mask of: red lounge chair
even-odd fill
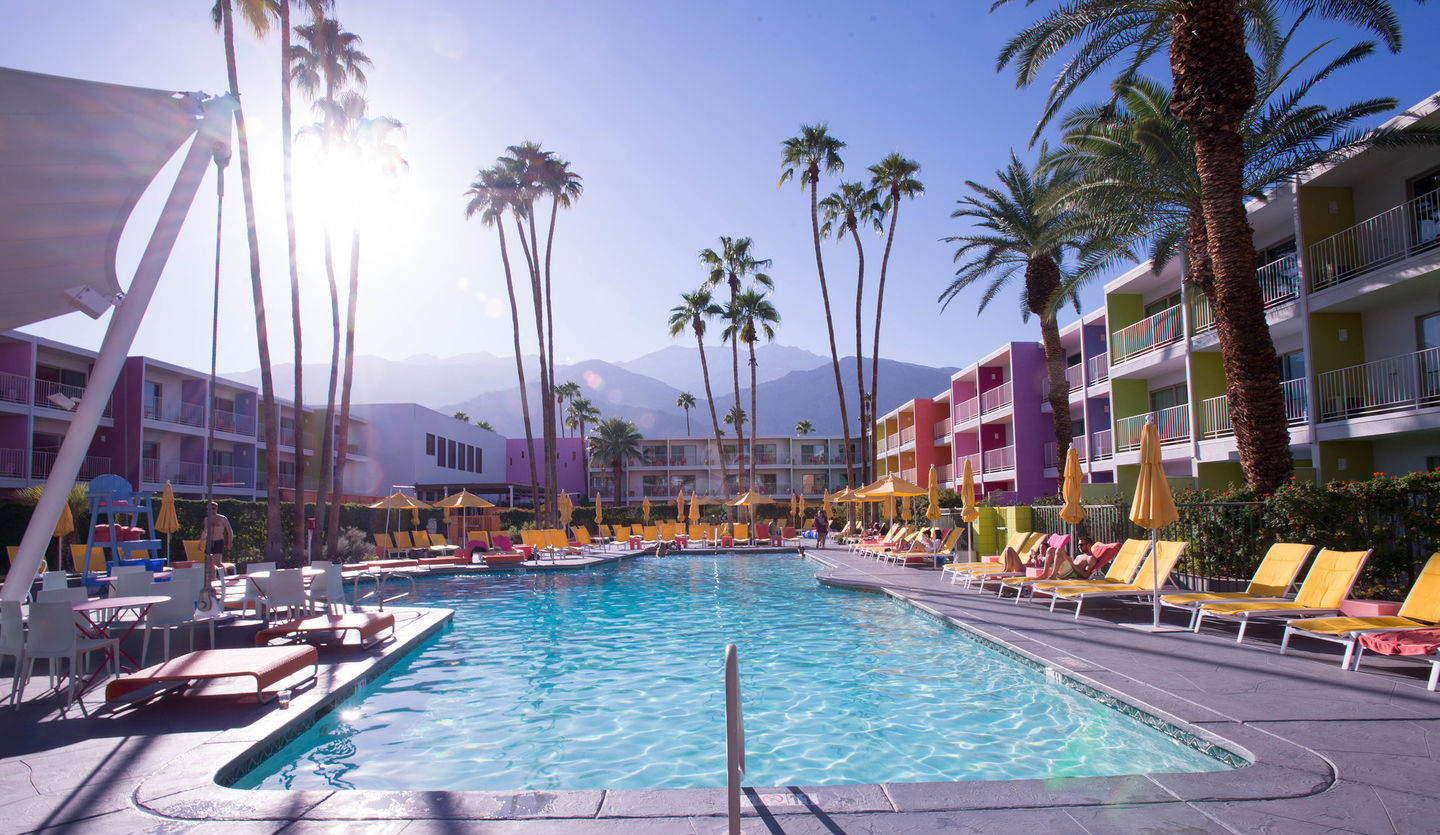
[[[260,630],[255,637],[255,646],[263,647],[276,638],[294,636],[298,639],[317,633],[338,633],[353,632],[358,636],[360,648],[366,648],[380,641],[382,632],[389,631],[388,637],[393,637],[395,628],[395,616],[391,613],[356,613],[352,614],[319,616],[282,622]]]
[[[185,685],[195,682],[249,676],[255,680],[257,701],[266,702],[265,690],[301,672],[307,667],[313,668],[305,681],[314,680],[318,673],[318,652],[314,647],[304,646],[215,649],[195,651],[111,681],[106,688],[106,701],[121,698],[157,684],[174,683]]]
[[[345,564],[342,570],[347,573],[370,570],[388,570],[415,567],[420,564],[418,560],[412,559],[384,559]]]

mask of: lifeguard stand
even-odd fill
[[[156,558],[162,542],[155,538],[153,525],[152,494],[135,492],[127,480],[118,475],[106,474],[91,480],[88,491],[91,522],[85,554],[92,554],[94,548],[100,548],[109,563],[117,565],[129,560]],[[121,540],[119,527],[139,528],[146,532],[145,539]],[[91,584],[90,559],[87,555],[82,572],[86,585]],[[108,536],[102,541],[96,542],[96,531],[102,526],[106,527]]]

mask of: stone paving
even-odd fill
[[[745,833],[1026,832],[1430,833],[1440,829],[1440,694],[1426,692],[1421,666],[1378,663],[1359,673],[1340,671],[1333,645],[1310,642],[1279,656],[1277,629],[1253,629],[1245,645],[1235,645],[1233,631],[1145,634],[1122,625],[1149,620],[1149,608],[1117,603],[1087,609],[1080,619],[951,587],[934,571],[884,566],[834,547],[811,554],[826,564],[820,582],[885,593],[1201,736],[1242,754],[1253,765],[1225,772],[1020,781],[746,788]],[[305,720],[307,711],[362,681],[444,626],[445,610],[399,610],[398,640],[368,651],[322,650],[322,681],[295,697],[289,710],[214,697],[178,697],[112,713],[98,710],[98,694],[87,699],[91,717],[43,696],[43,674],[20,708],[0,716],[0,832],[397,833],[724,833],[722,790],[527,792],[240,792],[215,784],[217,773]],[[254,630],[232,629],[224,641],[243,645]]]

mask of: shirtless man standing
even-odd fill
[[[223,575],[223,560],[225,554],[233,544],[233,531],[227,517],[218,513],[218,504],[212,501],[208,505],[206,518],[203,524],[203,538],[206,550],[215,569]]]

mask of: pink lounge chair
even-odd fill
[[[366,648],[382,640],[381,633],[389,631],[388,637],[393,637],[395,628],[395,616],[391,613],[352,613],[354,614],[318,616],[281,622],[260,630],[255,636],[255,646],[264,647],[277,638],[293,637],[300,639],[316,634],[339,633],[353,632],[357,635],[359,647]]]
[[[318,651],[311,646],[284,646],[201,650],[189,653],[111,681],[106,688],[106,701],[120,699],[155,685],[168,683],[186,686],[195,682],[241,677],[254,678],[257,701],[265,702],[267,689],[300,673],[308,667],[312,668],[310,674],[300,682],[314,680],[318,674]]]
[[[483,559],[486,564],[494,565],[507,564],[518,564],[524,562],[525,556],[516,550],[507,535],[495,534],[490,537],[495,550],[483,553]]]

